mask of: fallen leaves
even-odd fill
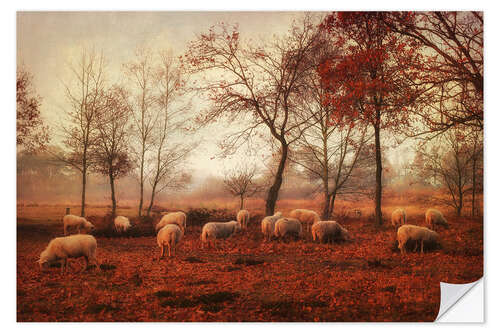
[[[413,253],[403,256],[391,248],[395,231],[390,228],[378,229],[364,220],[350,220],[345,226],[356,237],[356,241],[330,245],[313,243],[310,234],[300,241],[287,243],[265,242],[256,224],[230,239],[218,249],[200,249],[200,227],[189,227],[175,257],[156,260],[158,252],[154,237],[120,238],[98,237],[98,259],[101,266],[101,273],[91,269],[78,275],[76,266],[65,275],[61,275],[57,266],[42,274],[33,262],[50,239],[60,231],[55,229],[42,233],[23,228],[18,232],[17,253],[17,321],[433,321],[439,309],[439,282],[466,283],[476,280],[483,275],[483,234],[482,221],[463,220],[450,222],[450,229],[440,231],[444,248],[423,254]]]

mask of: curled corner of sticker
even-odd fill
[[[442,282],[440,282],[440,305],[439,312],[435,320],[435,321],[440,322],[447,322],[443,316],[448,313],[450,309],[454,308],[456,304],[460,303],[462,298],[473,288],[480,282],[482,287],[482,279],[466,284],[453,284]],[[459,319],[454,319],[450,321],[457,322],[461,321],[466,322],[470,320],[463,318]],[[482,288],[481,290],[481,317],[482,319]],[[476,322],[482,322],[484,320],[481,319]],[[475,306],[474,304],[469,306]],[[476,320],[472,320],[475,322]]]

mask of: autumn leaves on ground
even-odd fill
[[[377,228],[367,215],[359,218],[344,216],[342,223],[354,237],[354,241],[330,245],[313,243],[310,234],[306,233],[301,240],[287,242],[265,241],[260,231],[261,215],[252,217],[249,228],[228,240],[219,249],[201,249],[200,235],[202,223],[212,214],[220,220],[234,218],[232,211],[216,210],[188,210],[188,229],[175,257],[157,261],[159,252],[153,230],[148,236],[139,236],[133,229],[128,236],[119,237],[106,231],[103,217],[92,217],[98,227],[96,234],[98,245],[97,256],[102,271],[91,268],[80,274],[84,259],[71,261],[69,273],[62,275],[58,267],[51,267],[48,272],[41,272],[35,261],[50,239],[63,234],[59,216],[44,217],[45,221],[21,218],[44,210],[65,212],[62,207],[18,207],[17,254],[17,321],[433,321],[438,314],[440,298],[439,282],[468,283],[479,279],[483,274],[483,233],[482,220],[448,218],[451,228],[438,230],[442,238],[441,248],[423,254],[413,253],[402,257],[395,244],[395,229],[387,224]],[[423,214],[408,217],[408,223],[423,225]],[[136,226],[141,233],[148,234],[148,224]]]

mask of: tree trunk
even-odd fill
[[[240,195],[240,210],[244,209],[243,208],[243,206],[244,200],[243,195]]]
[[[112,219],[113,221],[116,216],[116,206],[115,189],[114,178],[112,174],[110,172],[109,176],[111,192],[112,208],[112,213],[111,211]]]
[[[336,197],[336,191],[331,194],[329,206],[329,214],[328,218],[332,217],[333,215],[334,209],[334,205]]]
[[[86,179],[87,169],[86,165],[84,165],[82,173],[82,185],[81,204],[81,212],[80,216],[84,217],[85,215],[85,210],[86,192]]]
[[[381,207],[382,199],[382,159],[381,155],[380,132],[380,126],[379,128],[380,120],[380,111],[377,111],[377,120],[374,126],[376,157],[376,178],[375,201],[375,222],[378,226],[383,224]]]
[[[288,153],[288,145],[282,142],[281,145],[282,154],[281,155],[281,159],[278,168],[274,181],[268,192],[268,195],[266,201],[266,216],[270,216],[274,215],[274,211],[280,188],[282,184],[283,178],[283,174],[285,167],[286,162]]]
[[[328,191],[325,191],[324,194],[324,205],[323,209],[322,218],[323,220],[327,220],[329,219],[330,207],[330,197]]]
[[[156,184],[154,184],[154,187],[153,185],[151,196],[150,203],[147,210],[147,215],[149,218],[152,208],[152,207],[154,203],[155,194]]]
[[[458,217],[462,216],[461,215],[461,213],[463,205],[463,195],[462,190],[460,190],[459,197],[459,202],[456,208],[457,216]]]
[[[138,216],[141,217],[142,215],[143,200],[144,184],[144,147],[143,149],[141,158],[140,177],[140,198],[138,212]]]
[[[477,187],[476,180],[476,175],[477,159],[475,154],[473,159],[472,174],[472,209],[471,216],[474,217],[475,215],[475,203],[476,185]],[[476,152],[473,153],[476,154]]]

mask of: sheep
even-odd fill
[[[170,258],[172,251],[175,255],[177,245],[181,240],[183,236],[183,231],[175,224],[168,224],[161,228],[157,235],[157,243],[161,250],[161,254],[159,259],[163,258],[165,254],[165,247],[169,248],[168,249],[168,255]]]
[[[243,229],[246,229],[249,221],[250,219],[250,215],[248,211],[246,210],[240,210],[237,214],[237,223],[238,221],[241,225]]]
[[[210,241],[212,241],[215,248],[217,238],[218,239],[222,239],[224,240],[230,237],[235,233],[241,229],[241,224],[236,221],[232,221],[228,222],[211,222],[207,223],[203,226],[201,235],[202,247],[203,248],[206,242],[210,248]]]
[[[277,212],[272,216],[267,216],[262,220],[261,224],[261,228],[262,232],[267,240],[271,240],[272,234],[273,236],[276,221],[282,217],[282,213],[281,212]]]
[[[298,220],[301,222],[306,224],[306,228],[308,232],[309,231],[311,226],[315,223],[319,221],[320,219],[319,215],[315,212],[311,210],[303,209],[296,209],[291,211],[290,216],[290,217]]]
[[[292,218],[280,218],[275,224],[274,235],[278,238],[283,238],[288,235],[295,236],[295,240],[299,238],[302,232],[302,227],[301,223],[298,219]]]
[[[169,213],[163,216],[160,221],[156,226],[155,228],[155,232],[157,232],[166,225],[169,224],[175,224],[179,226],[182,230],[184,234],[186,230],[186,221],[187,217],[185,213],[180,211],[179,212],[175,212]]]
[[[93,224],[85,219],[84,217],[80,217],[75,215],[69,215],[71,214],[63,216],[63,221],[64,233],[65,237],[68,233],[68,228],[73,227],[77,229],[78,233],[79,235],[82,228],[84,230],[87,232],[93,231],[95,228]]]
[[[322,243],[330,242],[332,243],[337,240],[341,240],[346,241],[351,239],[351,238],[347,230],[335,221],[319,221],[312,226],[311,230],[313,241],[317,240]]]
[[[440,225],[441,226],[448,227],[448,223],[447,221],[439,210],[430,208],[426,211],[425,216],[425,221],[428,226],[431,227]]]
[[[415,242],[415,247],[413,251],[417,250],[419,243],[421,248],[421,254],[424,250],[424,243],[426,242],[429,244],[436,244],[438,240],[439,235],[434,231],[427,228],[413,225],[406,224],[398,228],[397,233],[398,248],[399,248],[402,254],[406,253],[406,247],[409,241]]]
[[[405,210],[401,208],[398,208],[392,212],[391,219],[391,224],[396,227],[406,224],[406,214]]]
[[[87,235],[79,234],[77,235],[73,235],[62,237],[58,237],[51,240],[45,250],[40,255],[38,262],[42,271],[54,262],[61,261],[61,273],[68,269],[68,258],[76,258],[85,257],[85,266],[81,272],[87,269],[89,262],[94,262],[98,270],[100,270],[96,257],[97,241],[92,235]]]
[[[123,216],[117,216],[114,221],[115,228],[117,232],[124,232],[128,230],[131,226],[129,219]]]

